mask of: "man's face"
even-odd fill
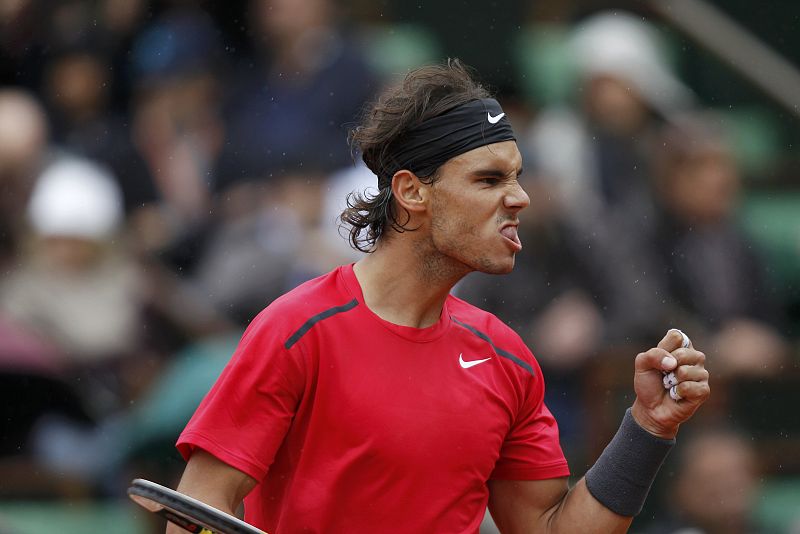
[[[528,206],[530,199],[517,181],[522,169],[522,158],[515,141],[506,141],[478,148],[451,159],[439,168],[440,178],[431,187],[430,220],[430,243],[439,259],[448,259],[454,266],[467,272],[475,270],[497,274],[508,273],[513,269],[515,255],[522,247],[517,232],[519,211]]]
[[[703,527],[720,532],[737,532],[745,525],[754,505],[758,481],[757,465],[754,452],[746,443],[737,438],[724,435],[710,435],[699,438],[686,449],[686,458],[677,479],[677,490],[673,500],[676,507],[692,521]]]
[[[740,185],[740,179],[732,155],[723,149],[709,146],[688,159],[669,176],[665,188],[668,203],[674,213],[686,222],[693,224],[715,224],[729,217],[735,208]]]

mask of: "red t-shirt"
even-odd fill
[[[570,472],[559,444],[557,424],[543,402],[544,383],[538,363],[518,336],[494,316],[450,295],[437,325],[422,329],[400,326],[384,321],[367,308],[351,264],[308,282],[276,300],[252,321],[233,357],[184,430],[176,446],[186,459],[199,447],[260,482],[245,500],[245,520],[273,534],[302,532],[477,533],[488,501],[487,479],[536,480],[567,476]]]

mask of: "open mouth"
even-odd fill
[[[522,245],[518,235],[517,226],[513,225],[508,225],[501,228],[500,233],[510,245],[517,252],[522,249]]]

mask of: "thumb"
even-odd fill
[[[643,372],[655,369],[664,372],[668,372],[674,370],[677,366],[677,360],[665,348],[654,347],[645,352],[638,354],[635,360],[635,368],[636,372]]]

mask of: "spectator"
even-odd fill
[[[115,409],[126,399],[123,379],[131,377],[119,373],[117,366],[141,355],[143,338],[141,334],[143,289],[138,271],[121,244],[114,241],[123,219],[121,193],[109,173],[88,161],[62,157],[47,167],[38,179],[27,209],[34,236],[29,251],[21,260],[18,268],[3,280],[0,307],[24,327],[37,333],[39,337],[52,343],[64,354],[68,374],[82,381],[82,389],[92,407],[101,415]]]
[[[228,96],[229,128],[218,170],[222,186],[299,171],[319,176],[352,163],[346,142],[346,124],[354,122],[363,103],[376,89],[374,76],[362,54],[344,29],[338,4],[329,0],[250,0],[249,7],[253,28],[255,56],[242,64],[233,90]]]
[[[133,218],[138,210],[154,201],[156,195],[151,177],[140,154],[133,147],[129,128],[124,118],[110,106],[110,98],[114,85],[110,62],[98,52],[80,48],[75,48],[58,54],[50,59],[46,66],[42,91],[47,101],[53,128],[53,141],[62,147],[82,156],[102,163],[112,170],[122,189],[126,213]]]
[[[219,82],[216,62],[221,46],[218,32],[208,14],[198,8],[183,6],[167,10],[146,27],[133,44],[131,67],[136,76],[133,127],[134,144],[143,155],[154,182],[156,202],[134,222],[140,244],[146,250],[159,252],[166,263],[182,274],[188,272],[205,244],[205,234],[211,223],[211,194],[214,179],[212,168],[220,150],[224,132],[219,110]]]
[[[573,108],[546,109],[540,113],[524,141],[544,180],[548,181],[551,193],[563,206],[563,217],[568,229],[595,257],[594,267],[603,270],[606,283],[613,288],[612,314],[608,315],[604,342],[620,345],[648,339],[673,323],[654,325],[652,320],[657,314],[653,293],[642,289],[642,281],[652,274],[652,267],[636,248],[652,224],[653,200],[649,174],[654,139],[661,124],[675,113],[691,104],[692,95],[667,68],[654,28],[640,18],[624,12],[603,12],[584,20],[575,27],[569,44],[579,72],[575,92],[578,99]]]
[[[688,106],[691,100],[690,92],[671,74],[664,61],[655,30],[640,18],[623,12],[596,14],[577,25],[572,36],[571,49],[579,71],[579,79],[575,91],[579,100],[573,109],[543,110],[528,139],[531,153],[564,201],[569,216],[583,232],[589,233],[599,225],[646,225],[650,202],[647,176],[651,142],[660,122],[675,112]]]
[[[246,324],[252,316],[263,308],[263,302],[270,302],[284,292],[317,275],[326,267],[340,258],[352,259],[353,255],[344,253],[339,245],[345,241],[339,236],[331,236],[328,228],[323,229],[322,217],[325,180],[300,173],[276,177],[256,194],[251,194],[248,203],[256,203],[252,210],[246,210],[228,217],[210,238],[205,252],[199,259],[192,279],[201,294],[207,295],[219,312],[241,324]]]
[[[207,295],[218,311],[240,324],[245,324],[252,317],[253,311],[261,309],[260,303],[269,302],[281,295],[287,288],[294,287],[292,274],[301,250],[308,247],[307,236],[309,229],[297,209],[314,201],[315,196],[303,196],[303,191],[292,190],[291,182],[304,180],[301,175],[280,180],[274,180],[267,195],[263,193],[247,200],[258,202],[253,210],[245,211],[227,220],[210,236],[208,245],[198,260],[192,281],[199,289],[199,293]],[[315,182],[306,186],[306,191],[319,185]],[[313,255],[317,250],[308,248]]]
[[[664,496],[663,508],[665,512],[646,533],[653,534],[755,534],[762,531],[753,522],[753,513],[756,503],[759,477],[756,453],[750,441],[735,432],[723,429],[705,429],[690,437],[682,446],[671,491]]]
[[[255,56],[239,70],[233,90],[228,94],[225,141],[216,170],[218,202],[215,206],[220,226],[211,236],[208,247],[197,263],[195,281],[203,294],[209,294],[219,310],[242,323],[274,298],[303,281],[325,272],[341,255],[320,232],[326,176],[353,163],[346,141],[346,124],[354,121],[364,101],[371,95],[375,81],[365,59],[344,30],[337,4],[328,0],[304,0],[300,3],[281,0],[252,0],[248,5],[254,22]],[[256,283],[251,272],[263,272]]]
[[[788,354],[788,346],[780,332],[782,321],[780,306],[767,282],[765,266],[733,219],[741,186],[741,177],[719,120],[709,114],[679,117],[663,131],[654,163],[655,188],[658,208],[654,232],[640,244],[649,246],[656,276],[649,278],[654,290],[666,296],[661,315],[672,324],[690,325],[698,340],[709,347],[708,353],[721,375],[750,374],[760,375],[775,373]]]
[[[25,215],[24,210],[37,175],[50,158],[52,154],[49,143],[49,128],[47,118],[41,105],[33,95],[21,89],[9,88],[0,88],[0,265],[7,264],[15,257],[23,231]]]

